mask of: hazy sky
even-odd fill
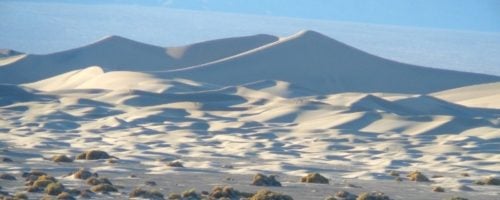
[[[35,2],[64,2],[84,4],[138,4],[151,6],[176,8],[196,10],[226,12],[262,15],[291,17],[369,23],[438,28],[495,32],[500,32],[500,0],[139,0],[50,0],[46,1],[34,0],[23,0]]]

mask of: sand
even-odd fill
[[[248,186],[254,173],[278,174],[285,186],[275,190],[285,192],[297,199],[321,199],[343,188],[356,193],[379,190],[396,199],[439,199],[456,195],[478,199],[498,199],[498,186],[477,186],[473,181],[486,176],[500,176],[500,108],[497,102],[500,77],[419,67],[380,58],[344,45],[313,31],[304,31],[288,37],[261,35],[206,42],[185,47],[163,48],[142,44],[117,36],[109,37],[88,46],[48,55],[28,55],[0,67],[0,156],[14,159],[13,163],[0,162],[0,171],[20,176],[23,171],[38,169],[57,175],[65,184],[85,188],[80,182],[61,176],[82,166],[108,176],[125,187],[124,192],[147,179],[155,179],[165,194],[195,187],[205,191],[218,184],[230,184],[253,193],[258,187]],[[99,149],[119,158],[118,163],[112,164],[101,161],[81,161],[57,164],[46,159],[59,154],[74,156],[88,149]],[[327,187],[300,183],[300,176],[317,171],[333,181]],[[415,170],[422,171],[433,182],[417,183],[408,181],[404,175]],[[3,187],[12,192],[23,190],[22,181],[17,184],[1,181]],[[404,182],[398,183],[389,172],[394,170],[400,172]],[[431,186],[443,186],[447,193],[432,193]],[[182,161],[184,168],[168,167],[167,162]],[[212,52],[205,57],[204,47],[228,50]],[[186,58],[187,66],[170,62],[174,59]],[[95,198],[124,198],[119,194],[99,196]],[[39,66],[33,64],[35,58],[44,61]],[[232,44],[242,44],[233,49],[223,48]],[[472,188],[473,192],[465,191],[463,185]],[[347,187],[348,182],[362,187]],[[18,70],[34,69],[24,74]],[[234,182],[223,179],[234,176]],[[133,173],[141,178],[128,178]]]

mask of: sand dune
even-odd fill
[[[500,99],[500,82],[494,82],[496,83],[483,84],[463,87],[435,93],[432,95],[439,98],[452,102],[466,106],[473,107],[500,109],[500,101],[497,99]]]
[[[304,31],[283,39],[276,42],[221,60],[193,67],[185,68],[166,73],[162,76],[169,77],[181,77],[197,81],[214,83],[222,85],[233,85],[254,82],[262,79],[281,80],[299,85],[325,94],[343,92],[381,92],[404,93],[429,93],[469,85],[499,81],[500,77],[420,67],[396,62],[371,55],[334,40],[314,31]],[[231,79],[219,78],[231,75]]]
[[[407,199],[421,199],[420,193],[437,198],[445,197],[437,194],[421,193],[438,184],[458,194],[492,200],[499,195],[496,187],[478,186],[471,183],[479,177],[500,176],[500,149],[500,109],[496,103],[499,92],[498,77],[426,68],[399,63],[372,56],[314,32],[306,31],[287,38],[276,40],[274,36],[263,35],[206,42],[184,47],[168,48],[149,46],[118,37],[112,37],[88,46],[51,55],[35,56],[41,63],[35,66],[33,54],[0,67],[0,107],[0,142],[0,156],[14,159],[15,163],[0,162],[0,171],[18,174],[31,169],[43,169],[60,175],[64,183],[76,184],[64,175],[84,165],[101,174],[113,174],[117,179],[137,183],[137,179],[126,178],[130,173],[140,176],[169,177],[188,174],[198,178],[177,180],[180,184],[171,187],[189,187],[183,181],[202,181],[201,173],[224,176],[260,173],[279,174],[284,180],[284,190],[295,191],[306,188],[309,192],[318,186],[306,186],[296,181],[297,177],[309,172],[320,172],[334,181],[325,190],[359,180],[363,189],[385,189]],[[68,164],[51,162],[45,158],[59,154],[74,155],[95,147],[121,159],[112,164],[102,161],[78,161]],[[428,183],[389,182],[394,178],[388,173],[393,170],[404,173],[418,169],[429,176],[442,175]],[[203,61],[207,63],[176,70],[163,71],[158,68],[175,68],[175,62],[190,65]],[[167,163],[174,160],[182,161],[184,168],[169,167]],[[215,49],[220,53],[211,52],[206,55],[204,48]],[[466,193],[464,185],[473,189],[474,193]],[[142,65],[163,62],[163,66]],[[136,65],[114,66],[122,62]],[[87,66],[70,65],[70,63],[91,64]],[[395,192],[392,184],[402,187]],[[325,199],[316,193],[314,199]],[[122,198],[122,193],[109,198]],[[240,43],[244,45],[225,48]],[[470,177],[459,174],[467,172]],[[105,66],[94,66],[95,62]],[[417,195],[414,188],[421,190]]]
[[[0,79],[2,83],[11,83],[15,84],[32,82],[45,79],[59,74],[94,65],[103,67],[106,71],[115,70],[142,71],[149,71],[173,69],[194,65],[201,64],[236,54],[277,40],[276,37],[268,35],[256,35],[243,37],[223,39],[205,42],[179,47],[165,48],[138,42],[118,36],[109,36],[89,45],[74,49],[45,55],[28,55],[18,60],[0,65]],[[23,71],[23,74],[15,74],[19,71]]]

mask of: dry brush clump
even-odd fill
[[[162,200],[164,199],[164,195],[160,192],[156,190],[146,190],[141,188],[137,188],[133,190],[129,195],[130,198],[139,198],[155,200]]]
[[[407,176],[408,177],[410,181],[423,182],[428,182],[430,181],[424,174],[419,171],[412,171],[414,172],[410,172]]]
[[[259,186],[268,186],[281,187],[281,183],[278,181],[276,179],[274,175],[266,176],[264,175],[259,173],[254,176],[252,181],[252,185]]]
[[[176,167],[180,168],[184,167],[182,162],[178,161],[175,161],[167,163],[167,166],[172,167]]]
[[[4,174],[6,173],[0,175],[0,179],[4,180],[8,180],[11,181],[17,180],[15,176],[8,174]]]
[[[45,193],[49,195],[57,195],[61,194],[64,190],[65,188],[61,183],[57,182],[55,182],[48,184],[45,188]]]
[[[77,179],[87,180],[89,178],[93,177],[97,177],[97,174],[91,172],[83,168],[80,168],[80,169],[70,174],[72,176]]]
[[[444,188],[439,186],[436,186],[432,188],[432,191],[435,192],[445,192],[445,189]]]
[[[103,151],[97,150],[90,150],[85,152],[84,152],[77,156],[76,159],[81,160],[97,160],[104,159],[117,158],[112,156],[111,156],[107,153]]]
[[[73,159],[69,157],[66,155],[60,154],[62,155],[57,155],[53,156],[50,160],[52,160],[54,162],[64,162],[66,163],[73,162]]]
[[[56,196],[57,200],[75,200],[75,199],[70,193],[66,192],[64,192],[60,193],[57,197]]]
[[[118,192],[118,189],[112,185],[103,183],[104,184],[99,184],[92,187],[91,188],[90,190],[93,192],[104,193],[104,194],[112,192]]]
[[[212,199],[234,199],[249,198],[253,196],[253,194],[251,193],[241,192],[229,186],[223,186],[225,187],[217,186],[215,187],[214,187],[208,195],[209,198]]]
[[[328,184],[329,182],[329,180],[325,177],[321,175],[318,173],[310,173],[303,177],[302,177],[300,181],[304,183],[311,183]]]
[[[86,180],[86,184],[93,186],[101,184],[104,184],[113,185],[109,179],[105,178],[104,178],[91,177]]]
[[[275,192],[268,190],[264,189],[256,192],[250,199],[251,200],[292,200],[294,199],[290,196],[280,193]]]
[[[372,192],[368,193],[364,192],[366,193],[362,193],[355,199],[358,200],[390,200],[390,198],[383,193],[381,192]]]
[[[500,178],[492,177],[486,177],[486,178],[479,180],[475,181],[474,183],[478,185],[493,185],[497,186],[500,185]]]

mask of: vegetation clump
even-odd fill
[[[180,167],[180,168],[184,167],[182,163],[183,162],[177,161],[172,161],[174,162],[169,162],[167,165],[167,166],[172,167]]]
[[[196,200],[201,199],[200,195],[196,193],[197,192],[193,189],[191,189],[184,191],[181,195],[181,197],[187,199],[192,200]]]
[[[97,185],[96,185],[91,188],[91,191],[94,192],[106,193],[113,192],[118,192],[118,189],[113,186],[109,184],[103,184],[105,183]]]
[[[274,175],[266,176],[262,174],[258,173],[253,178],[252,185],[259,186],[270,186],[281,187],[281,183],[278,181],[276,179]]]
[[[391,176],[398,177],[400,176],[400,173],[396,171],[393,170],[389,172],[390,177]]]
[[[311,173],[301,178],[301,182],[306,183],[313,183],[328,184],[329,182],[329,180],[323,176],[318,173]]]
[[[212,189],[212,191],[207,195],[211,198],[209,199],[232,199],[249,198],[253,196],[253,194],[249,193],[241,192],[229,186],[223,186],[225,187],[217,186]]]
[[[353,200],[357,198],[357,196],[346,191],[342,191],[344,190],[340,191],[339,191],[335,193],[335,197],[339,198],[340,199]]]
[[[45,191],[46,194],[51,195],[57,195],[61,194],[64,190],[65,189],[63,185],[62,184],[58,182],[53,182],[55,183],[50,183],[50,184],[46,186]]]
[[[26,193],[16,193],[13,197],[13,199],[18,200],[27,200],[29,199]]]
[[[0,177],[0,179],[7,180],[17,180],[15,176],[8,174],[1,174]]]
[[[110,179],[104,178],[91,177],[86,180],[86,183],[89,185],[93,185],[93,186],[101,184],[105,184],[112,185],[111,181],[108,180]]]
[[[408,177],[410,181],[423,182],[429,182],[430,180],[423,174],[419,171],[412,171],[414,172],[410,172],[407,176]]]
[[[55,156],[54,156],[50,159],[54,162],[67,162],[65,163],[73,162],[73,159],[65,155],[57,155]]]
[[[90,172],[91,171],[86,170],[83,168],[82,168],[77,171],[73,173],[72,172],[73,177],[79,179],[86,180],[91,177],[94,176],[94,177],[97,176],[97,175]]]
[[[81,153],[83,154],[78,155],[76,159],[81,160],[93,160],[108,159],[112,157],[107,153],[103,151],[97,150],[90,150],[88,151]]]
[[[373,192],[369,193],[362,193],[355,199],[358,200],[390,200],[390,198],[383,193],[381,192]]]
[[[485,178],[480,180],[475,181],[475,184],[480,185],[498,185],[496,186],[500,185],[500,178],[490,177]]]
[[[164,195],[158,191],[156,190],[146,190],[141,188],[137,188],[133,190],[129,195],[130,198],[138,198],[149,199],[158,200],[162,200],[164,199]]]
[[[57,197],[56,196],[57,200],[75,200],[75,199],[70,193],[66,192],[64,192],[60,193]]]
[[[432,191],[435,192],[445,192],[444,188],[439,186],[436,186],[432,188]]]
[[[446,199],[448,200],[469,200],[467,198],[459,197],[452,197],[450,198]]]
[[[256,192],[250,199],[251,200],[293,200],[292,196],[291,198],[290,196],[275,192],[264,189]]]

